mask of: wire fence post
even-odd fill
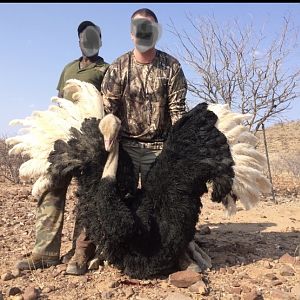
[[[274,203],[277,204],[278,204],[278,203],[275,197],[275,194],[273,186],[271,171],[269,157],[268,153],[267,142],[266,138],[265,131],[264,123],[262,123],[262,127],[263,135],[265,150],[267,161],[268,168],[269,178],[271,185],[272,198]]]

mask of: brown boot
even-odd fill
[[[34,253],[33,253],[28,257],[23,259],[17,262],[16,267],[17,269],[22,270],[33,270],[41,268],[46,268],[60,264],[60,261],[58,256],[51,256]]]
[[[88,261],[94,257],[96,248],[94,244],[87,238],[85,231],[82,231],[76,241],[76,247],[74,256],[71,259],[68,264],[66,271],[67,274],[78,275],[82,275],[86,273],[87,271],[87,265]]]

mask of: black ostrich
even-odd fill
[[[30,155],[30,159],[20,166],[20,178],[35,180],[33,187],[32,194],[37,197],[64,176],[75,176],[78,181],[78,215],[89,236],[98,247],[97,254],[119,268],[127,275],[141,279],[170,273],[178,268],[178,260],[193,241],[198,215],[202,206],[201,197],[207,190],[206,183],[212,183],[212,200],[223,203],[230,213],[234,213],[236,200],[240,200],[246,209],[253,207],[259,199],[259,193],[270,191],[270,183],[262,172],[266,159],[255,150],[256,139],[241,122],[250,116],[231,112],[228,106],[200,104],[189,112],[173,126],[162,151],[150,170],[143,188],[133,197],[127,197],[133,194],[134,184],[132,163],[128,154],[116,143],[108,143],[115,139],[120,124],[114,116],[104,116],[102,97],[93,85],[76,80],[70,80],[64,89],[72,94],[73,101],[55,97],[52,101],[57,102],[60,106],[50,106],[47,111],[33,112],[32,116],[23,120],[14,120],[10,123],[27,126],[25,134],[6,139],[7,143],[15,146],[10,150],[11,154],[18,153]],[[192,247],[195,252],[195,242]]]
[[[211,181],[213,185],[212,201],[220,202],[226,199],[226,195],[230,193],[234,177],[233,164],[234,164],[226,137],[215,126],[218,117],[211,111],[207,110],[207,104],[203,103],[197,106],[182,118],[172,129],[162,152],[153,165],[149,172],[144,188],[133,198],[127,199],[125,195],[131,192],[133,181],[133,168],[129,157],[120,146],[120,157],[114,157],[118,162],[118,168],[116,177],[105,172],[100,180],[107,156],[104,149],[103,138],[97,130],[98,126],[97,120],[86,120],[83,124],[82,133],[72,128],[73,138],[67,142],[57,141],[54,150],[49,157],[50,165],[49,171],[54,179],[70,173],[78,178],[79,186],[79,203],[78,210],[82,225],[87,229],[88,235],[96,245],[101,245],[102,257],[119,268],[126,274],[135,278],[148,278],[161,274],[168,274],[178,268],[178,260],[193,239],[201,205],[200,197],[207,191],[206,183]]]

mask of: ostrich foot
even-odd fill
[[[201,270],[205,270],[212,267],[211,258],[198,246],[194,240],[189,243],[188,247],[190,254],[191,258],[197,263]]]

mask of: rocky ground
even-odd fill
[[[14,185],[0,182],[0,206],[1,210],[0,221],[0,299],[81,299],[129,299],[133,300],[160,299],[174,300],[197,299],[215,300],[219,299],[246,300],[263,299],[267,300],[300,299],[300,197],[295,193],[275,197],[279,204],[274,204],[271,198],[262,198],[259,204],[250,211],[244,211],[240,205],[236,215],[226,219],[222,206],[211,202],[207,198],[203,198],[204,207],[199,217],[197,228],[201,247],[212,259],[213,267],[201,274],[189,273],[179,273],[153,280],[133,280],[123,275],[112,266],[104,264],[82,276],[73,276],[65,274],[66,265],[62,264],[48,269],[17,272],[14,268],[15,261],[31,252],[34,241],[35,208],[37,204],[30,194],[31,185]],[[68,194],[62,245],[62,255],[71,248],[74,219],[74,210],[76,199],[72,187]]]

